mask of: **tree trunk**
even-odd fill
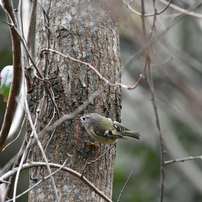
[[[71,113],[89,99],[94,92],[99,89],[103,89],[102,93],[97,97],[84,109],[82,113],[95,112],[119,121],[121,106],[121,88],[116,86],[114,87],[108,85],[102,80],[98,76],[95,72],[85,65],[68,59],[62,56],[48,51],[40,55],[41,49],[46,48],[53,49],[73,58],[87,62],[94,66],[102,75],[112,83],[119,82],[120,70],[120,59],[119,44],[118,25],[117,20],[106,3],[95,0],[89,1],[83,0],[77,1],[55,0],[53,1],[44,1],[39,4],[37,11],[36,42],[35,46],[36,62],[41,73],[48,83],[49,87],[49,92],[53,92],[52,96],[55,100],[58,110],[58,112],[54,106],[47,89],[43,88],[43,82],[34,77],[32,79],[31,93],[29,99],[30,107],[33,119],[37,118],[36,130],[38,133],[43,130],[48,123],[52,123],[65,114]],[[87,145],[85,141],[89,140],[93,142],[79,121],[73,119],[62,123],[57,128],[45,133],[41,139],[42,144],[49,162],[62,164],[67,160],[66,166],[81,173],[101,191],[110,198],[112,197],[112,190],[113,174],[115,155],[115,146],[111,149],[112,145],[102,145],[98,147]],[[64,171],[59,171],[54,175],[54,179],[59,195],[61,201],[105,201],[83,182],[74,176]],[[50,179],[44,181],[30,192],[29,197],[29,201],[56,201],[54,190]],[[30,170],[30,186],[34,185],[38,180],[42,179],[49,174],[45,167],[38,167]],[[44,161],[38,146],[34,146],[30,152],[30,161]]]

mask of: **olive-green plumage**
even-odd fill
[[[107,118],[98,114],[94,113],[88,113],[90,114],[86,114],[81,117],[80,118],[81,121],[88,133],[93,139],[101,143],[108,144],[113,142],[117,140],[115,139],[122,139],[126,137],[129,137],[134,138],[139,140],[140,139],[140,135],[139,132],[131,131],[122,124],[118,122],[114,121],[113,121],[109,118]]]

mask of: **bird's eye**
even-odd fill
[[[84,117],[82,117],[82,121],[85,122],[86,118]]]

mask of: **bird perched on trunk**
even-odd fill
[[[79,119],[84,126],[89,135],[96,141],[100,142],[101,143],[108,144],[113,142],[117,140],[118,139],[123,139],[127,137],[130,137],[138,140],[140,139],[140,135],[139,132],[132,131],[127,128],[122,124],[116,121],[113,121],[109,118],[107,118],[96,113],[89,113],[80,117],[80,119]]]

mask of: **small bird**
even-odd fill
[[[126,137],[130,137],[138,140],[140,139],[140,135],[139,132],[131,131],[122,124],[118,122],[114,121],[113,121],[109,118],[107,118],[96,113],[89,113],[80,117],[79,119],[84,126],[89,135],[96,141],[97,141],[104,144],[109,144],[117,140],[118,139],[122,139]]]

